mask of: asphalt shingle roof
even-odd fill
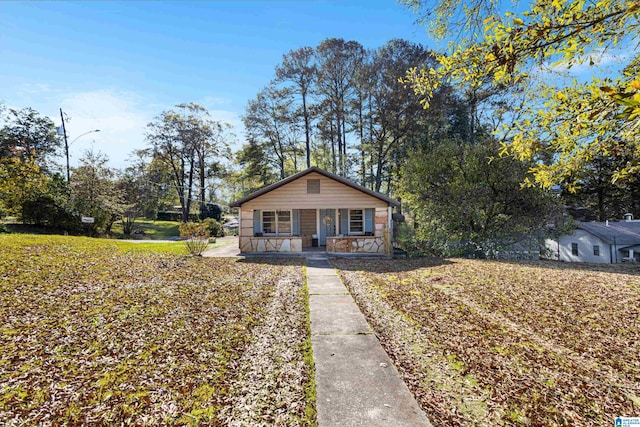
[[[609,244],[624,245],[640,245],[640,221],[629,221],[611,222],[611,221],[607,224],[603,222],[579,222],[578,227],[598,237]]]

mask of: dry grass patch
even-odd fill
[[[247,396],[246,388],[257,386],[242,380],[272,381],[246,374],[254,367],[244,354],[267,341],[263,336],[275,321],[279,321],[280,332],[288,338],[286,358],[271,354],[252,359],[256,365],[270,364],[272,370],[282,376],[295,374],[295,381],[265,385],[275,394],[250,396],[249,402],[255,410],[252,417],[267,425],[274,424],[276,415],[286,425],[310,425],[315,421],[307,417],[307,385],[311,380],[313,367],[305,362],[308,319],[304,303],[305,295],[301,261],[272,260],[267,263],[246,263],[225,259],[203,259],[138,251],[128,252],[115,242],[84,238],[0,235],[0,419],[7,425],[244,425],[232,415],[239,396]],[[283,393],[290,398],[291,407],[278,401],[279,411],[271,411],[275,395]],[[282,310],[279,296],[284,290],[289,291],[286,310]],[[273,319],[274,309],[282,317]]]
[[[636,416],[640,411],[640,270],[637,266],[582,266],[541,262],[513,263],[467,260],[397,260],[372,262],[346,259],[335,262],[348,286],[378,332],[387,350],[398,365],[410,387],[435,425],[580,425],[599,426],[611,425],[616,416]]]

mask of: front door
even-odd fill
[[[316,235],[316,239],[318,238],[317,223],[317,209],[302,209],[299,211],[300,231],[300,235],[303,236],[303,247],[309,247],[313,245],[312,236]]]
[[[326,246],[326,237],[334,236],[336,231],[335,222],[335,209],[320,209],[319,224],[319,246]]]

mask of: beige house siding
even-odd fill
[[[308,209],[351,208],[355,209],[368,208],[386,208],[387,204],[381,200],[317,173],[313,172],[301,178],[286,184],[267,193],[248,201],[242,205],[242,210],[249,210],[258,209],[262,210],[289,209]],[[320,194],[307,194],[307,179],[320,179]]]

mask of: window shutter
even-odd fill
[[[365,208],[364,223],[364,231],[367,232],[373,232],[374,230],[374,209],[372,208],[367,208],[366,210]]]
[[[348,209],[340,209],[340,217],[341,221],[340,226],[340,233],[345,235],[349,234],[349,218]]]
[[[261,211],[259,210],[254,210],[253,213],[254,233],[254,235],[261,232],[261,220],[260,215],[261,217]]]
[[[296,209],[292,210],[292,233],[295,237],[300,235],[300,211]]]

